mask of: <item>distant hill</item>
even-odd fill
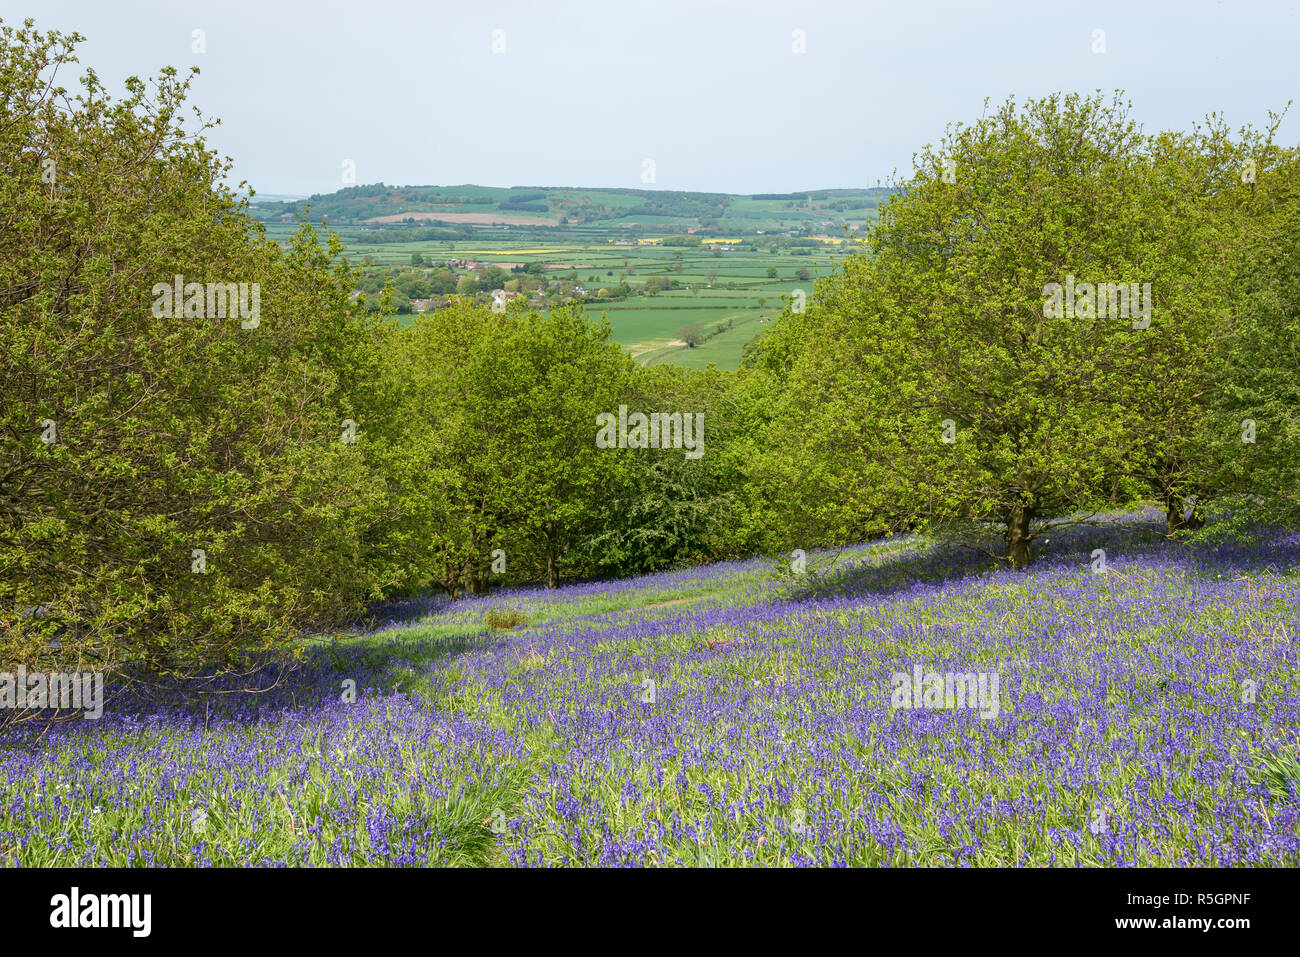
[[[811,233],[840,229],[847,223],[857,227],[874,217],[878,206],[894,191],[888,188],[826,189],[752,195],[648,189],[520,186],[508,188],[468,185],[446,186],[391,186],[381,183],[343,188],[333,194],[316,194],[305,200],[272,201],[260,195],[251,213],[265,222],[291,222],[310,208],[309,219],[380,227],[414,223],[442,225],[460,228],[505,225],[521,227],[680,230],[717,235],[797,229]]]
[[[278,203],[292,203],[305,200],[308,198],[300,194],[288,194],[268,193],[258,192],[251,202],[257,204],[261,204],[273,202]],[[244,196],[248,194],[237,191],[237,195]]]

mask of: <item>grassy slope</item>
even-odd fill
[[[434,600],[387,608],[382,629],[329,642],[316,654],[320,693],[294,691],[293,707],[235,721],[97,726],[50,742],[36,755],[12,758],[0,780],[0,854],[16,862],[324,863],[945,864],[1300,864],[1295,726],[1300,679],[1292,637],[1300,631],[1296,545],[1250,554],[1193,554],[1158,543],[1153,526],[1061,536],[1042,565],[1022,576],[914,541],[887,542],[813,560],[810,578],[782,583],[761,560],[548,591],[523,588],[450,604]],[[889,675],[916,662],[941,670],[992,670],[1002,674],[1002,714],[988,723],[972,712],[895,710],[889,702]],[[527,625],[500,633],[483,625],[494,608],[521,611]],[[342,708],[333,699],[349,674],[358,680],[361,700]],[[185,825],[196,806],[211,811],[201,841]],[[1109,572],[1094,573],[1089,557],[1099,545],[1109,550]],[[1246,678],[1260,685],[1257,704],[1240,700]],[[656,682],[655,701],[643,701],[647,678]],[[811,582],[828,598],[799,597]]]

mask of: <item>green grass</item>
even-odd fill
[[[624,278],[635,287],[653,276],[671,277],[681,287],[651,296],[641,295],[614,302],[589,301],[587,309],[595,315],[605,312],[612,326],[614,339],[643,363],[672,363],[698,369],[713,363],[723,369],[737,369],[745,344],[764,328],[759,318],[770,319],[782,310],[782,299],[800,288],[811,297],[816,276],[828,275],[844,250],[831,244],[811,249],[811,255],[795,255],[788,249],[770,252],[775,237],[745,236],[745,247],[758,240],[760,249],[729,249],[717,255],[705,248],[614,244],[611,240],[622,235],[615,229],[579,227],[547,233],[486,229],[462,241],[421,241],[377,244],[366,241],[367,231],[349,223],[335,227],[347,245],[346,255],[356,264],[368,256],[381,266],[407,266],[414,252],[433,260],[470,258],[487,263],[538,263],[570,267],[550,273],[565,280],[573,273],[593,296],[602,287],[614,287]],[[735,328],[693,349],[668,346],[690,324],[711,331],[730,319]],[[289,224],[273,223],[266,226],[269,237],[284,242],[295,228]],[[663,235],[681,230],[648,228],[646,235]],[[798,269],[809,269],[813,277],[802,281],[794,276]],[[745,201],[758,207],[771,206],[773,201]],[[619,196],[620,203],[641,202],[634,197]],[[775,266],[778,276],[768,279],[767,270]]]
[[[1023,575],[960,563],[918,538],[888,540],[810,559],[806,580],[778,573],[778,562],[753,561],[553,591],[525,588],[433,607],[427,616],[374,633],[323,638],[333,662],[313,695],[249,721],[208,720],[202,709],[185,721],[96,725],[47,740],[30,754],[0,753],[13,763],[0,781],[0,862],[11,865],[115,864],[393,864],[392,839],[407,849],[403,863],[498,866],[526,853],[528,863],[748,866],[831,863],[923,866],[1252,864],[1294,866],[1300,767],[1295,754],[1294,704],[1300,691],[1291,642],[1300,594],[1293,570],[1182,563],[1144,539],[1113,544],[1114,574],[1092,573],[1083,535],[1074,549]],[[993,724],[949,712],[899,711],[889,705],[888,675],[911,662],[1001,672],[1006,709]],[[335,678],[369,674],[362,699],[340,707]],[[811,584],[842,599],[788,604]],[[207,831],[196,836],[189,822],[194,808],[207,809]],[[1242,703],[1244,676],[1259,682],[1259,702]],[[1112,815],[1105,835],[1089,828],[1098,807]],[[649,676],[657,683],[657,700],[637,699]]]

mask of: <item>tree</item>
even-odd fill
[[[400,291],[402,295],[408,299],[419,299],[428,298],[431,294],[431,283],[418,274],[412,273],[400,275],[395,283],[396,289]]]
[[[246,665],[266,652],[292,655],[300,628],[336,621],[374,591],[357,543],[377,499],[362,456],[367,427],[385,414],[372,398],[388,326],[349,304],[355,281],[335,236],[326,249],[305,225],[283,249],[266,239],[240,199],[222,185],[231,168],[180,122],[189,84],[167,68],[152,82],[129,78],[124,99],[112,100],[91,72],[75,98],[54,83],[54,73],[72,63],[77,36],[0,25],[0,77],[6,121],[0,124],[0,206],[13,216],[0,237],[0,333],[8,349],[0,373],[0,644],[4,661],[52,670],[140,668],[183,676]]]
[[[444,267],[433,272],[429,281],[429,290],[431,294],[442,295],[448,295],[456,292],[458,283],[454,271]]]
[[[769,266],[766,271],[767,278],[771,279],[775,279],[778,275],[778,271],[777,267],[773,266]]]
[[[477,343],[489,335],[490,309],[461,300],[438,314],[427,314],[396,333],[381,390],[396,413],[386,421],[387,429],[372,436],[371,451],[375,474],[384,482],[386,508],[380,520],[370,526],[366,553],[388,595],[402,595],[437,586],[455,599],[463,589],[485,591],[490,575],[489,552],[498,535],[496,519],[480,489],[475,488],[458,452],[463,443],[458,374]]]
[[[740,441],[742,423],[731,388],[732,376],[717,370],[697,371],[670,364],[634,368],[621,401],[631,410],[657,411],[695,416],[694,422],[702,425],[700,456],[689,458],[678,447],[618,450],[628,469],[624,486],[611,488],[601,501],[601,520],[579,544],[576,551],[593,574],[617,576],[653,571],[689,563],[699,563],[735,553],[735,529],[744,447]]]
[[[457,398],[455,414],[460,426],[448,447],[466,483],[508,539],[507,552],[516,558],[517,566],[541,576],[550,587],[556,587],[569,566],[570,553],[599,512],[604,495],[619,487],[630,464],[614,449],[600,449],[595,442],[597,414],[616,411],[632,363],[611,340],[608,322],[592,323],[578,307],[564,306],[543,314],[515,307],[482,320],[488,333],[472,342],[463,362],[453,373]]]
[[[870,255],[850,256],[830,282],[820,283],[807,313],[781,319],[798,330],[783,337],[794,349],[783,408],[771,424],[774,453],[766,458],[768,482],[799,480],[790,510],[806,512],[804,534],[840,541],[927,524],[1018,569],[1030,563],[1034,540],[1050,527],[1103,507],[1130,462],[1135,434],[1126,378],[1135,368],[1129,355],[1141,345],[1129,319],[1051,308],[1052,283],[1141,282],[1148,237],[1141,222],[1149,179],[1141,158],[1144,141],[1120,101],[1053,96],[1018,108],[1010,101],[972,126],[950,128],[939,150],[919,153],[914,179],[883,208],[869,238]]]
[[[1300,150],[1278,148],[1270,142],[1279,117],[1274,117],[1267,139],[1248,143],[1249,174],[1234,192],[1244,196],[1237,222],[1245,224],[1244,246],[1233,284],[1232,323],[1223,347],[1227,368],[1224,386],[1215,396],[1218,445],[1215,460],[1221,467],[1220,480],[1231,489],[1224,503],[1232,510],[1220,529],[1209,529],[1210,535],[1241,535],[1252,525],[1293,526],[1300,522],[1300,366],[1296,345],[1300,338]]]
[[[686,344],[689,348],[693,348],[702,343],[707,338],[702,329],[698,324],[692,324],[685,327],[680,331],[679,336]]]
[[[1189,133],[1163,133],[1149,138],[1138,169],[1145,183],[1137,195],[1143,211],[1136,220],[1137,258],[1158,297],[1149,323],[1119,360],[1124,406],[1131,411],[1128,470],[1165,507],[1168,531],[1199,527],[1213,498],[1239,490],[1241,476],[1231,474],[1239,426],[1216,406],[1229,373],[1229,345],[1235,337],[1232,303],[1241,284],[1240,269],[1252,217],[1249,208],[1251,187],[1242,183],[1242,168],[1249,154],[1248,142],[1234,143],[1224,125],[1213,119]]]

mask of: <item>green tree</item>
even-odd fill
[[[457,279],[452,269],[444,267],[433,272],[429,282],[429,287],[431,294],[446,295],[457,292]]]
[[[1239,340],[1233,308],[1251,227],[1253,187],[1242,182],[1242,170],[1252,151],[1266,151],[1255,133],[1236,143],[1220,120],[1213,119],[1189,133],[1163,133],[1150,138],[1139,168],[1145,183],[1136,196],[1143,209],[1136,223],[1137,256],[1156,301],[1148,328],[1139,331],[1131,348],[1117,356],[1124,408],[1129,412],[1128,473],[1164,506],[1169,531],[1200,527],[1214,498],[1241,491],[1243,475],[1232,464],[1240,459],[1239,424],[1222,410],[1221,394],[1229,377],[1230,345]]]
[[[601,502],[601,520],[579,544],[577,551],[595,574],[616,576],[652,571],[684,564],[708,561],[736,553],[735,530],[741,483],[742,424],[731,389],[732,375],[713,369],[699,371],[663,364],[634,370],[622,400],[630,410],[694,416],[692,423],[702,425],[698,456],[688,457],[681,448],[633,449],[619,451],[629,471],[626,484],[611,488]]]
[[[0,238],[0,328],[8,353],[0,369],[0,645],[5,663],[61,670],[139,666],[181,676],[245,664],[264,652],[291,653],[299,628],[335,621],[374,591],[357,543],[376,502],[362,454],[368,424],[385,414],[371,399],[387,328],[348,301],[356,282],[334,237],[326,249],[306,226],[281,250],[246,213],[246,204],[222,185],[230,172],[197,132],[179,126],[188,87],[169,67],[152,83],[130,77],[123,100],[111,99],[92,71],[81,77],[82,93],[71,97],[53,78],[72,64],[77,35],[40,34],[28,25],[0,27],[0,86],[5,92],[0,137],[0,206],[13,216]],[[182,301],[172,299],[177,275],[182,276]]]
[[[610,339],[608,323],[591,323],[577,307],[558,307],[543,315],[513,303],[504,313],[463,301],[418,319],[399,338],[400,359],[393,364],[400,420],[406,424],[389,442],[381,473],[388,475],[394,505],[371,551],[390,558],[386,581],[397,590],[414,590],[434,583],[454,596],[463,588],[484,591],[491,575],[491,551],[499,547],[506,555],[507,573],[517,579],[541,579],[554,588],[566,574],[584,571],[590,558],[578,554],[579,545],[599,526],[605,497],[627,484],[633,463],[621,450],[596,447],[596,416],[616,410],[633,365]]]
[[[1219,528],[1206,529],[1210,535],[1242,534],[1255,524],[1290,526],[1300,523],[1300,364],[1295,343],[1300,340],[1300,150],[1275,147],[1269,138],[1248,144],[1248,182],[1241,182],[1237,190],[1246,194],[1240,221],[1246,223],[1243,252],[1235,279],[1230,332],[1222,343],[1228,369],[1222,389],[1215,395],[1219,444],[1215,458],[1229,492],[1223,504],[1230,510]]]
[[[1134,438],[1126,377],[1135,365],[1124,357],[1141,345],[1128,319],[1059,314],[1046,301],[1051,283],[1140,281],[1148,236],[1143,232],[1144,140],[1119,100],[1053,96],[1018,109],[1012,101],[972,125],[950,128],[939,151],[923,150],[908,188],[885,205],[869,238],[870,255],[852,256],[829,282],[819,283],[808,312],[782,317],[793,333],[781,337],[793,350],[784,407],[771,421],[765,483],[791,486],[789,510],[804,536],[837,542],[927,524],[1020,569],[1032,560],[1032,542],[1048,528],[1103,507],[1130,460]]]
[[[519,565],[556,587],[572,565],[569,555],[600,513],[603,497],[624,482],[629,465],[619,450],[596,447],[596,415],[615,411],[633,364],[611,340],[608,322],[592,323],[577,306],[564,306],[542,314],[515,307],[489,320],[490,334],[475,343],[457,374],[463,403],[457,410],[463,425],[453,446],[470,484],[486,502],[499,527],[510,529],[508,553],[516,555]]]

